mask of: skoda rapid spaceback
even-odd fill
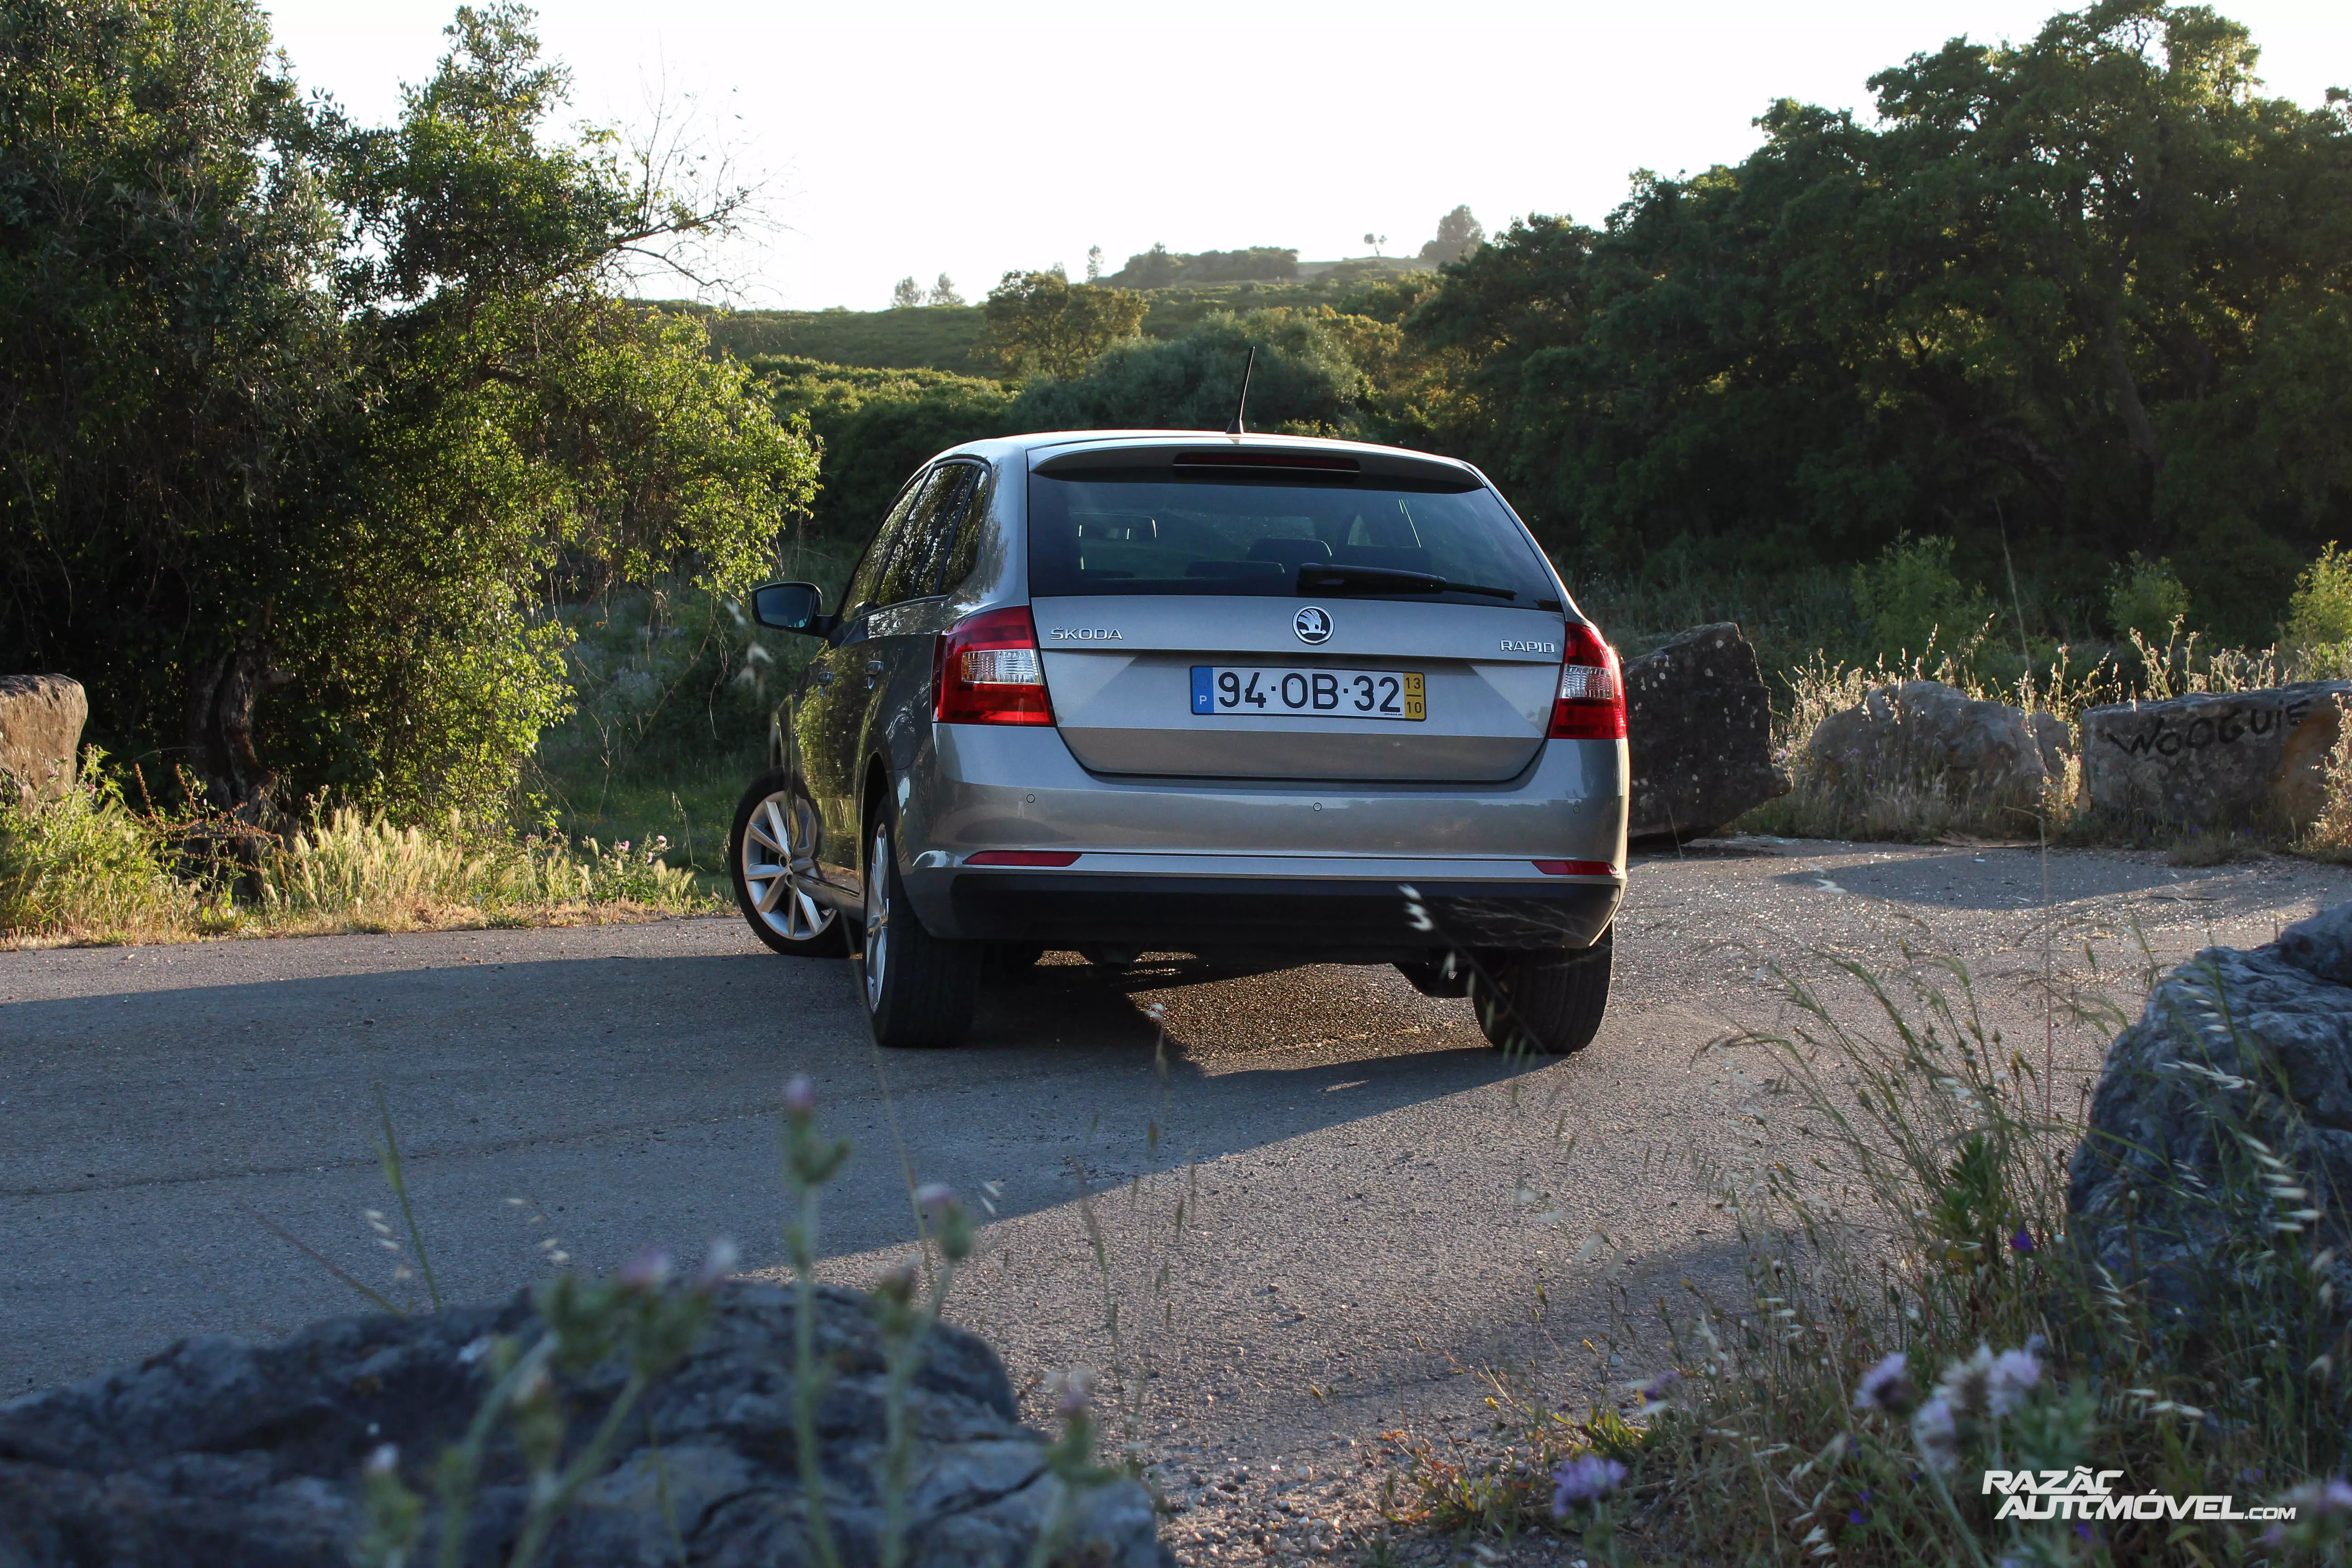
[[[1468,464],[1381,446],[1266,436],[1092,431],[976,441],[937,457],[907,481],[834,604],[809,583],[772,583],[753,595],[759,622],[814,639],[806,672],[777,712],[772,768],[745,793],[730,841],[735,891],[754,933],[779,953],[857,957],[874,1038],[888,1046],[951,1046],[966,1033],[983,977],[1065,949],[1115,965],[1147,952],[1183,952],[1264,969],[1287,963],[1393,963],[1425,993],[1475,995],[1489,1038],[1561,1053],[1591,1040],[1608,998],[1612,921],[1623,890],[1627,796],[1625,710],[1619,662],[1499,493]]]

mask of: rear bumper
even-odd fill
[[[1448,860],[1317,861],[1313,858],[1089,854],[1066,870],[919,864],[906,873],[907,889],[926,928],[950,938],[1040,943],[1053,948],[1103,945],[1259,957],[1297,954],[1342,962],[1384,962],[1429,956],[1451,947],[1522,948],[1588,946],[1612,920],[1623,890],[1614,877],[1543,877],[1524,861],[1509,866]],[[1411,912],[1417,900],[1428,929]]]

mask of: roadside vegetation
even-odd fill
[[[1705,1170],[1745,1259],[1743,1297],[1618,1300],[1607,1343],[1613,1397],[1601,1408],[1561,1409],[1541,1375],[1490,1372],[1498,1445],[1475,1454],[1412,1445],[1391,1498],[1398,1524],[1480,1537],[1572,1533],[1594,1563],[1813,1561],[1897,1564],[2329,1562],[2352,1540],[2352,1402],[2315,1209],[2306,1183],[2244,1124],[2228,1128],[2242,1155],[2204,1203],[2274,1218],[2199,1267],[2196,1318],[2100,1267],[2069,1237],[2066,1163],[2082,1139],[2086,1086],[2051,1080],[2043,1055],[2004,1040],[1981,1014],[1976,980],[1960,964],[1927,959],[1897,974],[1841,962],[1824,988],[1786,979],[1790,1027],[1717,1042],[1726,1068],[1745,1069],[1748,1113],[1807,1152]],[[2074,1472],[2121,1471],[2115,1490],[2297,1505],[2295,1522],[2020,1520],[1976,1483],[1986,1468]],[[2128,1020],[2101,990],[2059,983],[2044,993],[2052,1031],[2111,1036]],[[2243,1030],[2226,1011],[2172,1027]],[[1541,1173],[1529,1175],[1522,1203],[1549,1205]]]

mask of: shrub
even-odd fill
[[[1898,659],[1930,657],[1938,644],[1947,650],[1973,647],[1992,615],[1980,592],[1961,581],[1952,570],[1953,541],[1938,537],[1910,538],[1906,534],[1886,547],[1875,560],[1856,567],[1852,580],[1854,601],[1878,656]]]
[[[2145,560],[2135,551],[2126,564],[2116,569],[2110,589],[2108,604],[2110,624],[2117,639],[2133,637],[2164,645],[2173,640],[2189,612],[2189,595],[2168,559]]]
[[[162,863],[166,839],[154,820],[131,812],[122,799],[119,783],[99,770],[103,755],[94,748],[87,754],[83,784],[56,800],[20,799],[14,790],[0,789],[0,934],[54,936],[89,931],[128,932],[194,921],[200,906],[194,891],[168,876]]]
[[[2332,541],[2298,577],[2282,631],[2282,643],[2298,661],[2315,673],[2343,674],[2352,662],[2352,553],[2341,552]]]

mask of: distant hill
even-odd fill
[[[762,356],[788,356],[832,364],[874,369],[936,369],[961,375],[984,374],[989,369],[972,355],[984,314],[979,306],[914,307],[871,311],[724,310],[684,301],[646,301],[702,316],[714,343],[740,360]]]
[[[727,310],[689,301],[649,300],[642,302],[702,318],[715,346],[742,361],[782,357],[873,371],[935,370],[960,377],[992,377],[997,371],[974,353],[985,314],[982,306],[913,307],[876,310]],[[1277,306],[1339,305],[1357,289],[1433,269],[1425,263],[1399,257],[1297,262],[1295,251],[1250,250],[1201,254],[1228,258],[1274,254],[1284,259],[1291,274],[1281,279],[1213,281],[1196,274],[1192,281],[1143,289],[1150,305],[1141,328],[1146,338],[1165,339],[1216,310],[1246,311]]]

